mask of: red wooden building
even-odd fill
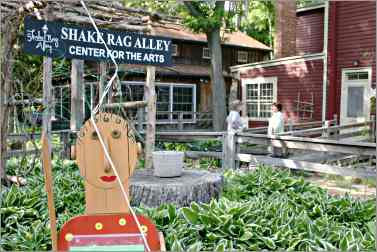
[[[270,103],[277,101],[282,103],[285,116],[295,121],[308,120],[321,120],[332,119],[334,114],[338,115],[341,123],[364,120],[369,117],[371,109],[370,99],[375,93],[374,89],[376,81],[375,77],[376,19],[376,1],[332,1],[318,6],[293,11],[286,7],[281,23],[277,22],[277,41],[278,54],[274,54],[276,59],[255,63],[233,66],[231,70],[234,76],[239,79],[241,86],[241,96],[245,104],[243,114],[249,118],[250,127],[265,125],[270,115]],[[289,19],[295,19],[295,29],[288,27]],[[284,45],[290,45],[290,49],[284,50]]]

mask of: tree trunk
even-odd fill
[[[211,78],[213,97],[213,125],[215,131],[220,131],[225,128],[226,108],[226,94],[224,76],[223,78],[222,57],[221,43],[220,32],[220,28],[217,28],[207,33],[208,44],[211,56]]]
[[[12,81],[13,59],[13,55],[12,51],[17,35],[19,25],[21,20],[18,16],[12,20],[8,20],[3,22],[4,26],[5,26],[4,33],[2,36],[1,47],[1,60],[2,78],[0,78],[0,121],[1,125],[0,130],[0,176],[1,180],[6,179],[6,167],[5,169],[6,162],[5,160],[6,156],[8,128],[8,123],[9,109],[7,101],[10,96]]]

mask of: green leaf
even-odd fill
[[[184,207],[181,209],[184,216],[189,223],[195,225],[199,223],[198,218],[198,213],[195,212],[189,208],[185,207]]]
[[[214,251],[219,252],[224,252],[226,247],[226,245],[225,244],[221,242],[222,243],[220,243],[215,247]]]
[[[193,244],[186,249],[187,252],[196,252],[200,251],[202,247],[202,243],[201,242],[197,242]]]
[[[176,217],[177,216],[176,209],[173,205],[169,204],[168,207],[168,212],[169,220],[172,221],[176,218]]]
[[[172,247],[171,246],[171,251],[180,252],[184,252],[183,248],[181,244],[178,240],[174,240]]]
[[[251,232],[247,231],[241,236],[240,240],[242,241],[246,241],[252,238],[253,236],[253,234]]]
[[[339,246],[339,248],[343,251],[347,251],[349,247],[349,243],[346,236],[344,236],[341,240]]]
[[[275,243],[274,242],[271,238],[267,237],[260,237],[260,238],[269,249],[273,249],[273,251],[276,247]]]
[[[368,222],[367,225],[369,230],[373,235],[375,238],[376,234],[376,222],[371,221],[373,222]]]

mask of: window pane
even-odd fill
[[[168,120],[169,118],[169,109],[170,91],[170,87],[166,86],[156,86],[157,104],[157,119],[160,120]]]
[[[257,103],[247,103],[247,109],[248,117],[258,117],[258,107]]]
[[[193,112],[194,107],[193,104],[193,87],[180,87],[176,86],[178,87],[173,87],[173,111],[176,112]],[[183,114],[183,119],[191,119],[193,118],[193,114]],[[178,119],[178,113],[174,113],[173,115],[173,119]]]
[[[258,84],[249,84],[245,87],[247,87],[246,98],[248,100],[257,100],[258,98]]]
[[[347,117],[362,117],[364,114],[363,107],[363,103],[364,87],[348,87],[348,92],[347,111]]]
[[[369,75],[368,77],[368,72],[364,71],[360,72],[356,72],[346,73],[347,79],[350,80],[364,80],[368,79]]]

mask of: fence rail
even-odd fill
[[[156,139],[161,141],[182,142],[198,140],[220,140],[222,143],[222,150],[217,152],[191,151],[184,152],[187,158],[197,159],[203,157],[210,157],[222,160],[222,167],[233,169],[237,168],[238,162],[252,162],[285,167],[292,169],[296,169],[345,176],[351,176],[365,178],[372,176],[375,172],[371,167],[363,168],[350,168],[333,165],[283,158],[275,158],[259,155],[254,155],[242,153],[241,148],[241,144],[247,143],[255,145],[268,145],[282,148],[317,151],[322,152],[331,152],[365,156],[375,158],[376,154],[376,143],[360,142],[338,139],[331,139],[335,133],[337,138],[339,138],[347,134],[338,134],[340,130],[349,129],[355,129],[368,126],[369,137],[375,136],[375,121],[373,117],[373,120],[363,123],[358,123],[343,125],[337,125],[331,126],[330,122],[325,123],[325,126],[316,128],[293,131],[290,135],[270,136],[263,134],[257,134],[248,132],[244,133],[238,133],[199,131],[192,131],[188,132],[180,131],[160,131],[156,133]],[[33,134],[11,134],[8,139],[12,140],[26,141],[31,138],[41,137],[39,133]],[[52,133],[60,135],[67,143],[67,136],[70,132],[69,129]],[[306,134],[309,133],[317,134],[321,137],[316,138],[300,137],[295,134]],[[8,153],[8,157],[21,155],[22,151],[19,150]],[[300,127],[304,127],[318,125],[318,122],[312,123],[301,124]],[[32,154],[37,154],[36,150],[27,150]],[[365,131],[356,131],[358,133]]]

